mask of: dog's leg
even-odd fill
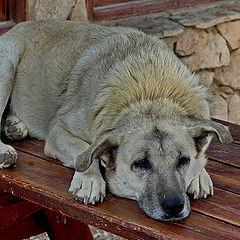
[[[67,166],[74,168],[75,166],[75,160],[79,154],[87,149],[90,145],[86,142],[70,132],[65,125],[61,121],[57,121],[57,122],[53,120],[49,128],[50,130],[46,138],[45,153],[48,156],[56,158],[60,160]],[[69,191],[73,196],[76,200],[82,201],[86,204],[94,204],[99,201],[102,201],[105,196],[106,187],[106,183],[103,179],[99,168],[98,161],[94,161],[88,169],[84,172],[75,172],[70,186]]]
[[[206,198],[209,194],[213,195],[214,194],[213,185],[212,181],[209,175],[205,169],[204,167],[203,169],[199,176],[193,179],[190,184],[187,190],[188,193],[194,196],[194,199]]]
[[[18,141],[24,139],[27,135],[28,132],[27,129],[26,125],[16,116],[11,114],[10,116],[9,114],[3,124],[3,129],[5,136],[12,140],[16,140]]]
[[[24,50],[24,45],[19,37],[11,33],[7,33],[0,38],[0,121],[2,121],[2,116],[13,88],[14,77],[19,60]],[[4,144],[0,140],[0,168],[6,168],[8,167],[16,162],[17,154],[14,148],[8,145]]]

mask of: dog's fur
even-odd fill
[[[111,192],[116,195],[137,200],[144,211],[151,217],[162,220],[178,220],[188,216],[190,209],[189,201],[186,192],[193,194],[195,198],[201,198],[213,193],[212,181],[204,168],[206,161],[205,152],[214,134],[222,143],[231,142],[231,136],[227,128],[210,120],[207,88],[199,84],[198,77],[190,72],[187,68],[160,39],[129,28],[112,28],[77,22],[54,20],[21,23],[0,38],[0,120],[3,115],[2,130],[9,139],[20,140],[27,135],[46,141],[44,154],[61,160],[66,166],[77,168],[69,190],[76,199],[92,204],[103,199],[105,195],[106,181]],[[13,148],[0,142],[0,167],[4,168],[16,163],[16,153]],[[105,168],[105,183],[99,169],[99,164],[98,159]]]

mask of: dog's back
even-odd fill
[[[68,84],[69,76],[76,61],[82,53],[92,45],[99,41],[104,33],[104,28],[89,24],[78,22],[67,22],[56,20],[50,20],[46,21],[40,21],[26,22],[18,25],[13,29],[7,33],[4,37],[10,39],[14,38],[18,41],[23,41],[24,49],[23,53],[18,64],[14,82],[14,88],[11,97],[11,103],[12,109],[29,127],[29,129],[43,129],[34,135],[39,135],[38,137],[42,138],[50,120],[55,114],[62,101],[62,96],[66,90]]]

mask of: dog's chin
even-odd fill
[[[171,215],[163,212],[159,213],[158,211],[154,211],[150,213],[146,211],[144,211],[148,216],[154,219],[167,222],[168,221],[177,221],[181,220],[185,218],[190,214],[190,210],[184,210],[178,214],[175,215]]]
[[[166,221],[178,221],[183,219],[187,217],[188,217],[189,213],[190,215],[190,209],[188,212],[187,210],[185,211],[183,210],[182,212],[174,216],[173,215],[165,214],[161,217],[162,218],[157,220]]]

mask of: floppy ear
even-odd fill
[[[226,144],[231,142],[232,141],[232,137],[227,127],[221,124],[207,120],[203,120],[199,125],[192,127],[189,128],[189,132],[195,141],[197,149],[199,153],[204,153],[206,150],[213,136],[216,135],[220,142]]]
[[[93,161],[93,160],[100,159],[107,163],[113,156],[113,154],[116,150],[118,147],[120,143],[119,138],[114,136],[107,136],[103,138],[95,140],[86,151],[85,151],[79,155],[78,156],[76,160],[76,166],[75,164],[76,171],[81,172],[83,172],[87,170],[90,166]]]

